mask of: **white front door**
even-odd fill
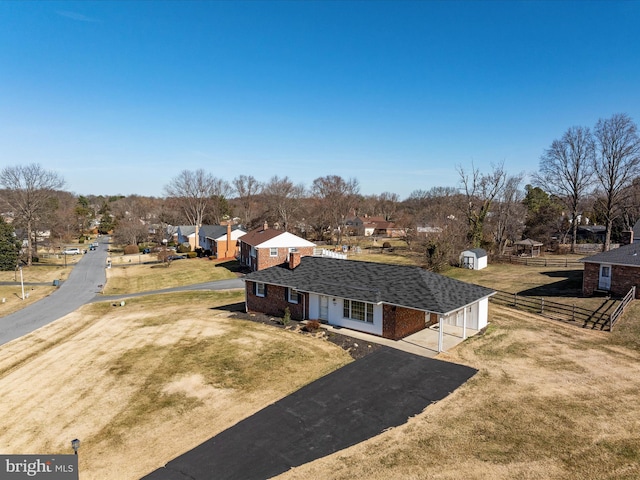
[[[598,288],[604,290],[609,290],[611,285],[611,265],[601,265],[600,270]]]
[[[319,320],[326,321],[328,321],[328,314],[329,298],[328,296],[320,295],[319,298]]]

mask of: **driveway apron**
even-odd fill
[[[478,372],[473,368],[415,355],[388,347],[384,347],[306,386],[219,434],[146,476],[144,480],[181,480],[266,479],[298,466],[328,455],[378,435],[388,428],[403,424],[411,417],[421,412],[429,405],[444,398]]]

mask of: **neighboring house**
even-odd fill
[[[428,225],[423,225],[425,226],[417,226],[416,228],[416,232],[418,235],[425,236],[425,237],[433,234],[437,234],[442,233],[443,229],[441,227],[437,227]]]
[[[197,227],[193,225],[182,225],[177,227],[176,234],[176,239],[178,244],[189,244],[191,248],[191,251],[194,251],[197,246],[197,232],[196,234]]]
[[[584,264],[582,294],[586,296],[590,296],[597,292],[607,292],[615,296],[622,297],[628,293],[631,287],[640,285],[640,246],[636,243],[631,243],[612,250],[581,259]],[[640,289],[636,289],[636,299],[640,297]]]
[[[602,244],[605,242],[606,230],[606,226],[600,225],[579,225],[577,228],[577,240],[580,242],[598,243]]]
[[[238,255],[239,251],[237,246],[239,238],[247,233],[237,225],[203,225],[199,230],[199,246],[206,251],[210,251],[212,256],[219,259],[226,258],[234,258]]]
[[[634,225],[632,229],[632,234],[631,241],[628,243],[640,243],[640,220],[638,220]]]
[[[484,249],[478,248],[473,248],[475,249],[466,250],[461,253],[459,261],[461,267],[464,268],[476,270],[479,270],[487,267],[487,260],[488,258],[487,253]]]
[[[386,220],[382,217],[356,217],[346,222],[347,226],[352,230],[355,235],[362,236],[371,236],[375,235],[389,237],[400,237],[405,236],[406,232],[404,228],[396,227],[394,223]]]
[[[247,311],[282,316],[288,307],[292,319],[298,320],[315,319],[336,326],[360,331],[396,340],[419,331],[435,323],[440,323],[440,332],[444,324],[479,330],[485,327],[488,321],[488,301],[494,290],[453,279],[416,267],[306,256],[302,258],[294,252],[289,263],[250,273],[245,278]]]
[[[287,262],[291,252],[299,252],[302,256],[309,255],[313,255],[315,244],[288,232],[268,228],[266,222],[263,226],[249,232],[239,238],[239,260],[242,265],[248,267],[253,271],[260,270]]]

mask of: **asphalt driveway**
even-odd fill
[[[464,366],[415,355],[388,347],[384,347],[308,385],[221,433],[192,450],[171,461],[165,466],[144,477],[144,480],[180,480],[267,479],[301,465],[343,449],[377,435],[389,428],[400,425],[432,403],[444,398],[474,375],[477,370]]]

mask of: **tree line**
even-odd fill
[[[427,267],[438,269],[456,259],[459,250],[470,247],[481,247],[496,253],[504,253],[510,244],[527,236],[548,244],[570,240],[572,252],[578,241],[578,227],[582,224],[603,224],[606,228],[604,248],[609,249],[613,239],[640,218],[640,141],[635,124],[627,114],[616,114],[609,118],[599,120],[593,129],[580,126],[570,127],[542,153],[538,170],[523,189],[524,173],[509,173],[501,162],[484,173],[474,166],[457,166],[459,184],[454,187],[435,187],[428,190],[416,190],[403,200],[393,192],[363,196],[357,179],[330,175],[318,177],[308,187],[285,176],[276,175],[264,182],[243,173],[229,182],[203,169],[182,171],[165,185],[162,198],[133,195],[123,196],[77,196],[63,190],[65,183],[61,176],[38,165],[6,167],[0,171],[0,200],[3,228],[8,224],[24,243],[25,262],[30,264],[42,232],[50,232],[50,241],[64,242],[85,235],[92,227],[102,233],[112,232],[119,243],[128,244],[162,240],[167,225],[191,225],[220,224],[234,218],[248,231],[264,223],[318,242],[345,243],[353,233],[348,227],[348,220],[354,217],[381,217],[399,229],[408,248],[424,256]]]

